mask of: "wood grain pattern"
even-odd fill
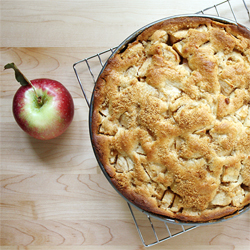
[[[1,216],[0,221],[0,250],[74,250],[87,249],[94,250],[105,249],[110,250],[119,249],[123,250],[128,249],[133,250],[144,249],[126,202],[114,190],[104,176],[98,166],[91,147],[88,131],[88,109],[71,65],[77,61],[117,45],[132,32],[150,22],[166,16],[183,13],[192,13],[218,2],[217,0],[205,1],[193,0],[189,1],[179,0],[173,1],[157,0],[153,2],[148,0],[123,1],[76,1],[40,1],[2,0],[1,5],[1,27],[0,72],[1,76],[0,95],[0,190],[1,194],[0,201]],[[75,116],[72,124],[64,134],[52,141],[38,141],[25,134],[14,121],[11,108],[13,96],[18,87],[12,70],[3,70],[4,64],[14,61],[29,79],[45,77],[55,79],[63,83],[73,96],[75,107]],[[250,245],[250,213],[249,212],[232,220],[219,224],[198,228],[149,249],[171,249],[182,250],[187,249],[224,250],[248,250]],[[155,240],[147,219],[141,212],[135,211],[139,226],[148,244]],[[93,86],[91,76],[81,65],[78,69],[89,97]],[[159,237],[167,237],[166,228],[162,222],[153,221]],[[250,27],[242,7],[236,7],[239,18],[244,24]],[[100,67],[98,63],[91,65],[94,73],[98,74]],[[178,232],[181,227],[174,225],[170,225],[171,232]],[[228,12],[221,8],[221,13],[227,16]]]
[[[158,0],[154,1],[146,0],[139,0],[133,1],[121,0],[114,3],[112,0],[76,1],[65,1],[55,0],[51,1],[47,0],[43,1],[39,0],[32,1],[2,0],[1,5],[2,12],[1,41],[2,47],[35,47],[82,47],[82,45],[89,45],[93,41],[95,46],[110,48],[117,45],[133,32],[147,24],[165,17],[175,15],[193,13],[223,1],[213,0],[207,0],[203,1],[195,0],[188,1],[178,0],[172,1]],[[232,1],[232,5],[236,7],[238,23],[247,24],[247,17],[242,5],[237,4]],[[233,17],[227,6],[226,7],[218,8],[221,16],[232,19]],[[214,10],[206,14],[217,14]]]

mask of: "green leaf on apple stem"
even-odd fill
[[[12,68],[15,72],[15,77],[18,82],[23,86],[27,86],[27,85],[31,84],[29,80],[24,76],[14,63],[8,63],[10,64],[6,64],[4,67],[4,69],[8,69]]]

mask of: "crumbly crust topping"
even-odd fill
[[[209,221],[235,212],[250,203],[250,32],[239,26],[218,23],[207,18],[191,17],[183,17],[162,22],[152,26],[139,35],[135,41],[130,44],[110,60],[95,86],[93,103],[92,126],[93,144],[103,165],[117,189],[129,200],[147,211],[186,221]]]

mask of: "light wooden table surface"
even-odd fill
[[[193,13],[219,2],[214,0],[205,1],[195,0],[135,0],[131,1],[125,0],[118,1],[106,0],[77,1],[41,0],[26,1],[16,0],[1,0],[1,28],[0,32],[1,52],[1,97],[0,101],[1,107],[0,121],[1,131],[1,171],[0,175],[1,187],[1,250],[23,249],[34,250],[46,249],[51,250],[108,249],[127,249],[131,250],[144,248],[137,232],[126,202],[114,191],[99,169],[91,148],[88,131],[88,109],[72,67],[73,63],[92,55],[118,45],[130,34],[144,25],[167,16],[185,13]],[[3,71],[4,64],[14,61],[29,79],[45,77],[60,81],[68,88],[73,97],[75,105],[75,116],[72,124],[62,136],[50,141],[39,141],[30,137],[19,128],[12,115],[12,99],[18,87],[12,70]],[[230,221],[219,224],[201,227],[152,247],[149,249],[229,249],[249,249],[250,245],[249,227],[250,223],[250,213],[248,212]],[[239,22],[250,27],[250,23],[240,0],[231,0]],[[143,215],[138,213],[137,218],[148,240],[152,238],[152,232]],[[219,7],[221,15],[232,18],[227,4]],[[156,224],[159,235],[167,236],[164,226]],[[84,80],[92,82],[84,69],[78,69]],[[245,1],[250,9],[250,0]]]

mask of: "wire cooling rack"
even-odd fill
[[[164,221],[136,208],[128,203],[128,206],[142,242],[145,247],[149,247],[170,239],[180,235],[191,230],[199,227],[201,225],[183,224],[178,224]],[[88,106],[90,107],[90,100],[94,85],[101,70],[107,60],[117,47],[114,47],[91,56],[73,64],[73,68]],[[199,11],[194,14],[207,14],[227,18],[238,23],[238,16],[243,12],[245,16],[245,20],[250,21],[250,13],[245,0],[239,1],[226,0],[205,9]]]

